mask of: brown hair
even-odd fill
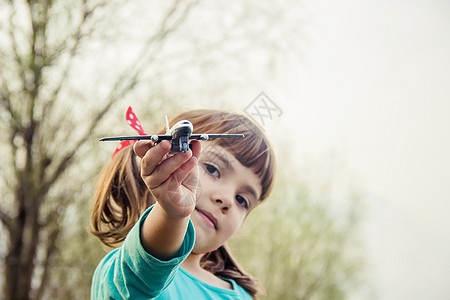
[[[114,247],[119,246],[141,215],[154,201],[140,176],[140,172],[132,146],[128,146],[117,153],[102,172],[98,182],[92,207],[91,222],[92,226],[91,233],[98,237],[105,246]],[[246,138],[229,140],[225,139],[217,139],[210,142],[221,146],[231,152],[242,165],[251,169],[260,179],[262,191],[259,201],[266,199],[273,186],[276,165],[275,158],[272,148],[261,130],[246,117],[242,115],[213,110],[193,110],[181,114],[171,120],[170,125],[184,119],[191,121],[194,127],[194,133],[239,133],[244,134]],[[220,247],[215,251],[204,256],[201,261],[202,267],[216,275],[234,280],[255,298],[259,291],[258,283],[242,270],[235,261],[225,245]]]

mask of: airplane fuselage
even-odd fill
[[[171,151],[174,152],[181,152],[181,151],[185,153],[188,151],[189,147],[189,138],[191,135],[193,130],[193,126],[191,122],[186,120],[184,120],[176,123],[170,130],[169,134],[173,135],[172,136],[172,146]]]

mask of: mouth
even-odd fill
[[[206,211],[196,208],[195,209],[199,214],[206,222],[211,228],[217,229],[217,219],[210,213]]]

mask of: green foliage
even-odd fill
[[[238,260],[255,277],[260,280],[266,292],[266,299],[346,299],[350,292],[358,286],[358,275],[362,269],[361,250],[356,237],[358,200],[356,196],[348,195],[348,202],[353,202],[348,211],[339,215],[333,212],[332,194],[323,193],[320,200],[314,198],[311,187],[297,179],[294,173],[285,172],[280,174],[271,196],[250,214],[240,234],[230,241],[230,246]]]

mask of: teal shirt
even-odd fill
[[[232,279],[223,278],[232,284],[233,289],[224,289],[207,284],[191,275],[180,266],[193,249],[195,238],[194,226],[190,220],[183,243],[176,256],[168,261],[162,261],[152,256],[144,250],[140,240],[140,231],[141,225],[151,209],[149,208],[129,233],[122,246],[112,251],[104,257],[95,270],[92,281],[91,292],[91,299],[219,299],[252,299],[250,295]]]

